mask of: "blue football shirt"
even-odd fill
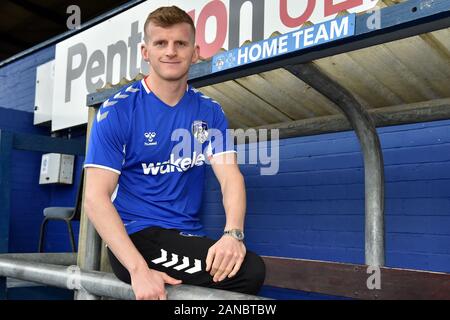
[[[95,167],[107,169],[119,174],[118,185],[112,197],[113,202],[129,234],[136,232],[150,226],[157,226],[200,235],[204,235],[198,212],[201,204],[204,182],[205,165],[210,157],[221,153],[234,152],[233,142],[226,132],[228,126],[226,117],[220,105],[215,101],[189,86],[181,99],[176,106],[169,106],[161,100],[150,90],[145,81],[141,80],[133,83],[105,101],[99,109],[91,131],[84,167]]]

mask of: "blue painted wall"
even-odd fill
[[[76,186],[39,185],[39,176],[42,153],[18,150],[13,150],[11,157],[11,206],[9,252],[36,252],[37,248],[40,227],[43,217],[43,208],[50,206],[74,206],[76,194]],[[33,127],[33,113],[0,108],[0,130],[46,135],[47,129]],[[47,224],[47,235],[44,250],[50,252],[62,252],[71,250],[66,226],[63,222],[55,221]],[[85,157],[75,156],[75,172],[74,177],[77,186],[80,177],[81,167]],[[74,231],[78,234],[79,223],[74,222]]]
[[[39,185],[39,174],[42,153],[14,150],[12,154],[11,180],[11,208],[9,252],[36,252],[38,243],[39,230],[43,217],[43,209],[48,206],[73,206],[75,202],[76,188],[72,186]],[[55,47],[51,46],[10,64],[0,68],[0,129],[4,130],[50,136],[50,128],[33,126],[33,115],[35,92],[36,68],[39,65],[54,59]],[[70,250],[70,244],[65,224],[61,222],[50,222],[47,227],[48,236],[44,249],[49,252],[61,252]],[[75,164],[75,179],[78,183],[83,157],[76,157]],[[76,233],[78,233],[78,223],[74,223]]]
[[[34,107],[36,72],[36,67],[42,64],[54,59],[55,55],[55,46],[50,46],[25,57],[21,59],[6,65],[0,68],[0,107],[33,113]]]
[[[364,201],[363,162],[356,136],[351,131],[334,134],[287,139],[280,142],[280,165],[279,174],[275,176],[261,176],[257,165],[242,165],[241,170],[245,176],[248,202],[246,225],[247,242],[248,248],[262,255],[269,255],[354,263],[364,263]],[[423,124],[396,126],[379,129],[385,163],[386,198],[385,202],[386,226],[386,266],[450,272],[450,121],[439,121]],[[209,169],[202,211],[202,218],[210,236],[217,237],[222,231],[224,218],[219,185]]]

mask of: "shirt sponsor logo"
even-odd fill
[[[201,153],[194,152],[192,158],[181,158],[175,159],[174,154],[171,154],[169,160],[163,162],[151,163],[142,163],[142,166],[144,175],[154,175],[170,173],[177,172],[184,172],[195,166],[202,166],[205,162],[205,156]]]

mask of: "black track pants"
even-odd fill
[[[176,230],[166,229],[155,227],[151,227],[129,235],[131,240],[142,255],[151,269],[161,271],[176,279],[182,280],[182,284],[187,284],[226,290],[250,294],[257,294],[263,284],[265,275],[265,266],[263,260],[259,256],[252,252],[248,251],[239,271],[234,277],[225,279],[219,282],[213,282],[213,278],[209,273],[205,271],[206,265],[206,259],[208,250],[216,241],[206,237],[191,236],[185,235]],[[116,276],[121,280],[127,283],[131,284],[130,274],[122,265],[108,248],[108,254],[112,268]]]

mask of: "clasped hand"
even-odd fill
[[[227,235],[225,235],[215,243],[208,251],[206,262],[206,271],[210,273],[214,282],[219,282],[223,280],[227,277],[230,278],[236,275],[240,268],[244,260],[246,253],[246,248],[243,242]]]

